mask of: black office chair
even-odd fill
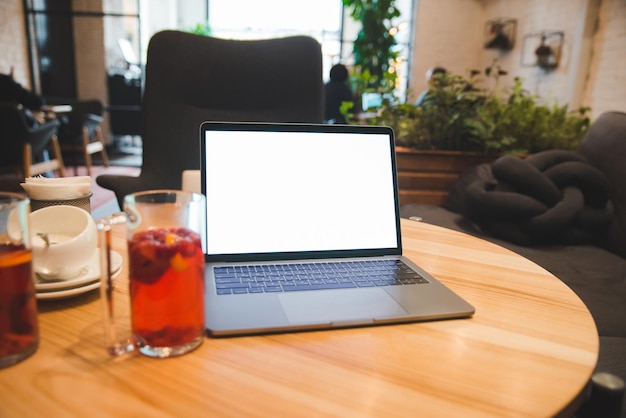
[[[159,188],[181,189],[181,171],[200,168],[199,128],[202,121],[242,121],[323,123],[323,92],[321,50],[319,43],[312,38],[301,36],[276,39],[243,41],[219,39],[174,31],[164,31],[153,36],[148,47],[145,87],[142,105],[142,127],[143,161],[141,173],[138,177],[103,175],[96,177],[100,186],[115,191],[120,207],[125,195],[136,191]]]
[[[25,177],[29,177],[55,170],[61,177],[65,176],[63,161],[56,135],[60,123],[55,119],[32,127],[28,124],[23,111],[16,104],[0,103],[0,145],[2,149],[0,156],[0,166],[4,172],[19,173]],[[47,149],[52,150],[52,159],[46,159],[42,156]]]
[[[92,160],[91,155],[97,153],[101,153],[102,162],[105,167],[109,166],[109,162],[105,143],[102,135],[101,126],[103,119],[104,106],[101,100],[95,99],[90,100],[84,100],[72,101],[68,103],[72,108],[71,112],[62,115],[66,121],[59,130],[58,136],[59,142],[63,150],[69,152],[71,156],[74,169],[74,175],[77,175],[77,153],[82,156],[87,171],[87,175],[91,175]]]

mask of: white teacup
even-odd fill
[[[78,207],[66,205],[59,205],[42,208],[29,214],[31,230],[33,259],[33,266],[36,273],[45,278],[50,278],[67,280],[77,277],[93,256],[97,246],[97,232],[95,222],[88,212]]]

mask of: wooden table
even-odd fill
[[[200,349],[181,357],[161,360],[135,355],[116,360],[108,358],[102,345],[101,308],[97,291],[66,300],[39,302],[41,344],[35,356],[0,372],[0,417],[55,416],[169,417],[230,416],[296,417],[307,416],[462,417],[485,416],[552,416],[560,413],[569,414],[577,407],[582,392],[596,365],[599,343],[593,319],[579,298],[557,278],[529,261],[505,249],[470,236],[423,223],[402,220],[405,253],[476,307],[475,317],[467,319],[353,329],[205,340]],[[123,237],[116,237],[114,246],[123,245]],[[116,280],[126,283],[125,272]]]

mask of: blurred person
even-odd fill
[[[340,109],[343,102],[350,102],[354,103],[354,95],[348,83],[349,73],[346,66],[342,64],[335,64],[330,71],[330,80],[324,85],[325,100],[324,117],[325,123],[336,124],[347,124],[346,117],[341,113]]]
[[[415,103],[415,106],[421,106],[424,102],[428,94],[431,89],[436,88],[434,81],[437,74],[446,74],[447,70],[442,67],[437,66],[429,69],[426,73],[426,81],[428,88],[421,93]]]
[[[11,68],[11,72],[8,74],[0,74],[0,102],[12,104],[21,108],[30,126],[33,126],[40,122],[33,113],[40,110],[45,103],[44,97],[36,94],[26,89],[20,84],[13,79],[13,68]]]

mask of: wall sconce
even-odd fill
[[[512,50],[514,45],[516,32],[516,19],[498,18],[486,22],[484,30],[484,48],[488,49]]]
[[[561,31],[548,32],[541,32],[525,35],[522,48],[522,66],[528,67],[533,66],[538,66],[545,70],[551,70],[558,67],[561,56],[561,51],[564,37],[564,33]]]

